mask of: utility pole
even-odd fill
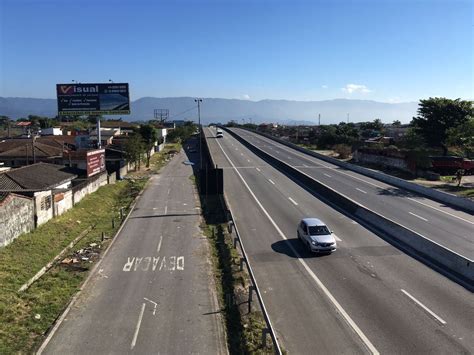
[[[322,125],[321,124],[320,122],[321,120],[321,115],[319,112],[318,117],[318,126]]]
[[[199,135],[199,145],[200,163],[200,168],[202,171],[202,129],[200,119],[200,105],[202,101],[202,99],[198,98],[194,101],[197,102],[198,106],[198,117]]]

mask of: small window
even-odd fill
[[[41,200],[41,207],[40,205],[41,210],[47,210],[51,208],[51,196],[44,196]]]

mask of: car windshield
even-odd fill
[[[330,234],[330,233],[329,229],[325,226],[309,226],[309,234],[312,235],[325,235]]]

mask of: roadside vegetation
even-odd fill
[[[62,313],[85,280],[90,270],[99,259],[121,224],[121,217],[128,213],[131,203],[145,186],[150,175],[158,172],[180,148],[180,144],[168,144],[162,152],[157,153],[150,158],[150,167],[128,174],[126,179],[115,184],[103,186],[96,192],[86,196],[73,208],[62,215],[51,220],[29,233],[20,236],[7,246],[0,249],[0,354],[23,353],[31,353],[39,346],[47,332]],[[38,280],[22,293],[17,290],[82,233],[83,237],[69,250]]]
[[[225,215],[220,200],[215,196],[207,196],[201,195],[201,203],[204,220],[201,226],[203,233],[209,238],[211,249],[211,255],[216,281],[218,296],[226,328],[228,346],[230,354],[274,354],[272,342],[268,339],[265,348],[262,343],[262,330],[267,326],[258,307],[258,302],[255,295],[252,305],[252,312],[248,313],[248,290],[251,282],[245,268],[240,271],[240,256],[232,241],[231,237],[227,232],[227,225],[225,221]]]

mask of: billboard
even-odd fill
[[[92,150],[87,152],[86,160],[87,170],[87,177],[89,177],[97,174],[101,172],[105,171],[105,149],[98,149],[96,150]]]
[[[128,83],[86,84],[77,84],[56,84],[57,93],[58,115],[62,116],[67,115],[99,115],[130,114],[129,88]]]

